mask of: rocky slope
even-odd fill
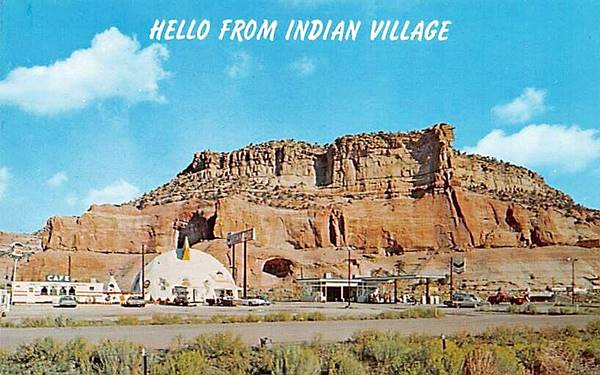
[[[452,148],[453,128],[445,123],[428,129],[407,133],[374,133],[340,137],[328,146],[292,141],[276,141],[247,147],[230,153],[200,152],[195,155],[190,165],[169,182],[128,204],[117,206],[93,206],[80,217],[51,217],[42,233],[43,250],[134,254],[139,252],[143,244],[149,252],[161,252],[173,247],[177,230],[190,238],[191,242],[228,262],[224,239],[227,232],[253,226],[257,229],[258,239],[252,246],[260,257],[256,258],[253,271],[257,282],[264,267],[287,267],[298,276],[298,265],[330,267],[325,253],[341,246],[351,246],[365,256],[394,256],[413,251],[462,251],[474,248],[524,248],[557,245],[597,247],[600,236],[600,213],[575,205],[570,197],[546,185],[542,177],[526,169],[480,156],[466,155]]]

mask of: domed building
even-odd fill
[[[228,296],[238,299],[238,289],[230,273],[224,265],[211,255],[201,251],[191,249],[186,238],[183,249],[177,249],[162,253],[145,266],[144,271],[146,298],[156,301],[172,301],[175,293],[175,287],[185,287],[188,292],[188,297],[191,302],[203,302],[207,299]],[[134,291],[141,291],[139,272],[135,277],[132,287]]]

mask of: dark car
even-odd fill
[[[146,303],[145,299],[140,295],[135,295],[128,297],[122,304],[123,307],[145,307]]]

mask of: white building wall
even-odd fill
[[[13,303],[57,303],[58,299],[63,295],[74,295],[79,303],[100,303],[104,302],[105,296],[103,289],[103,284],[98,282],[48,282],[18,281],[13,283]]]

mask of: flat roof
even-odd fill
[[[446,275],[438,275],[416,274],[405,274],[403,275],[381,276],[362,276],[354,277],[349,280],[353,282],[384,281],[401,280],[416,280],[420,279],[441,280],[446,278]],[[299,282],[348,282],[348,278],[301,278],[296,280]]]

